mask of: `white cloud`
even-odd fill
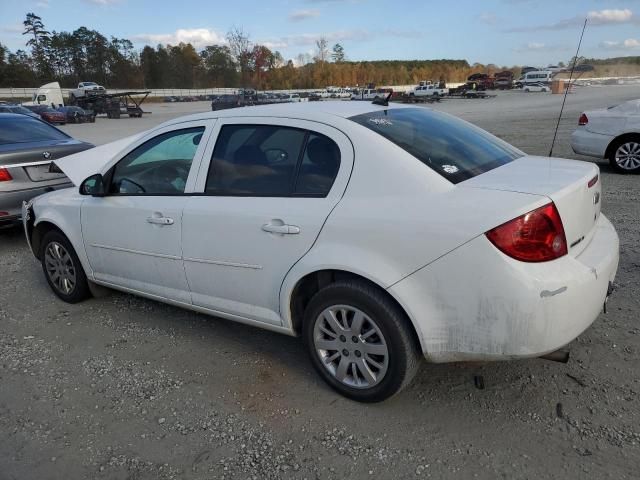
[[[630,9],[604,9],[597,11],[590,11],[585,15],[589,21],[588,25],[593,26],[616,25],[628,23],[637,23],[638,19]],[[563,30],[568,28],[582,26],[585,16],[575,16],[575,17],[563,19],[551,24],[543,25],[520,27],[511,28],[506,30],[508,32],[531,32],[543,30]]]
[[[222,44],[226,42],[224,36],[212,30],[205,28],[195,28],[191,29],[179,29],[172,33],[151,34],[145,33],[132,36],[132,40],[139,43],[158,44],[158,43],[176,45],[182,42],[186,43],[190,43],[197,48],[201,48],[209,45]]]
[[[600,44],[602,48],[614,50],[629,50],[640,49],[640,40],[632,38],[630,38],[623,41],[605,41]]]
[[[629,22],[633,16],[633,12],[629,9],[605,9],[598,11],[592,11],[588,12],[587,17],[591,25],[597,25],[623,23]]]
[[[50,0],[40,0],[36,3],[36,7],[41,8],[47,8],[50,6],[49,1]]]
[[[305,9],[303,10],[297,10],[290,13],[288,17],[290,21],[298,22],[304,20],[311,18],[320,17],[320,11],[316,9]]]
[[[486,12],[479,14],[478,18],[481,22],[486,24],[491,25],[495,24],[498,20],[497,14]]]
[[[23,24],[19,23],[14,23],[16,24],[6,25],[2,27],[2,31],[6,33],[16,34],[20,34],[24,31],[24,27]]]
[[[529,42],[529,43],[513,49],[516,52],[522,53],[541,52],[562,51],[568,48],[556,45],[551,45],[540,42]]]
[[[100,6],[106,6],[118,3],[121,0],[83,0],[87,3],[88,3]]]
[[[317,40],[324,38],[329,42],[330,46],[334,43],[347,41],[358,42],[369,41],[375,38],[385,37],[400,38],[419,38],[423,36],[423,33],[411,30],[386,29],[374,32],[363,29],[355,29],[351,30],[342,30],[330,32],[318,33],[307,33],[290,35],[277,38],[271,38],[256,42],[269,48],[278,48],[282,49],[291,47],[308,46],[314,46]]]

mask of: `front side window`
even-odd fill
[[[422,108],[394,108],[350,117],[351,120],[377,133],[398,146],[450,181],[455,184],[508,163],[524,155],[521,151],[481,129],[450,115]]]
[[[115,166],[111,180],[110,193],[119,194],[138,194],[155,195],[180,194],[184,192],[192,162],[205,129],[204,127],[195,127],[168,132],[157,136],[141,145],[121,159]]]

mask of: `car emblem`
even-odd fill
[[[600,199],[600,192],[596,192],[593,197],[593,204],[596,205],[599,203]]]
[[[44,153],[43,151],[42,157],[43,155],[44,159],[50,159],[51,155],[50,152],[46,151]]]

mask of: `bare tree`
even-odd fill
[[[329,57],[328,40],[324,37],[320,37],[316,42],[316,47],[317,51],[315,59],[318,62],[326,62]]]
[[[226,35],[226,39],[228,43],[232,55],[235,59],[240,69],[241,77],[243,85],[246,83],[248,71],[248,67],[251,59],[251,54],[252,50],[251,43],[249,36],[241,27],[232,27]]]

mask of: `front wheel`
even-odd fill
[[[305,311],[304,322],[304,339],[314,368],[331,387],[346,397],[363,402],[379,402],[396,394],[410,382],[418,369],[420,356],[419,349],[406,315],[385,293],[361,281],[351,280],[337,282],[324,288],[314,295]]]
[[[40,257],[44,274],[50,287],[59,298],[69,303],[77,303],[89,297],[90,293],[86,275],[73,247],[67,238],[58,231],[52,230],[45,234],[41,244]]]
[[[612,146],[609,158],[610,163],[618,172],[625,173],[640,173],[640,137],[627,138],[627,139],[619,140]]]

